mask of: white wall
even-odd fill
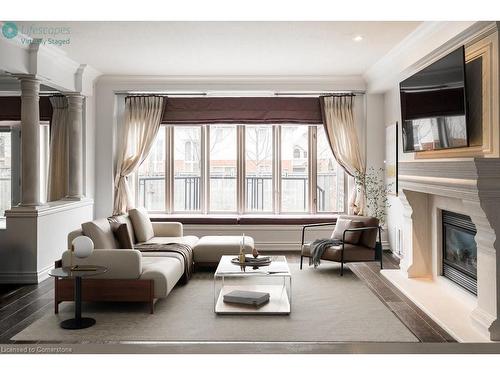
[[[62,254],[67,248],[67,234],[80,227],[81,223],[92,219],[92,200],[85,200],[76,202],[64,201],[51,202],[48,207],[44,207],[37,209],[21,208],[7,212],[6,229],[0,230],[0,260],[0,283],[37,283],[48,277],[47,272],[54,267],[54,262],[60,258]]]
[[[402,204],[397,196],[391,195],[388,197],[389,205],[387,213],[387,235],[390,247],[397,255],[403,256],[402,252],[402,246],[399,245],[402,233],[403,213],[403,208]],[[398,122],[399,126],[401,126],[401,115],[399,93],[399,88],[397,85],[395,88],[387,92],[383,95],[384,99],[384,126],[389,126]],[[400,161],[413,157],[412,154],[402,154],[402,146],[400,145],[398,149],[398,157]]]
[[[366,94],[366,111],[367,115],[366,122],[366,137],[368,141],[366,142],[367,168],[373,167],[376,170],[380,168],[384,168],[385,152],[385,129],[384,125],[385,121],[384,116],[384,96],[381,94]]]

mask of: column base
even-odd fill
[[[33,208],[33,209],[46,207],[49,205],[46,203],[36,202],[38,203],[20,203],[13,207],[28,208]]]

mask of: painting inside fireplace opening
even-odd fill
[[[475,240],[475,236],[477,232],[474,224],[469,216],[449,211],[442,211],[443,258],[442,267],[442,275],[477,296],[477,245]]]
[[[462,271],[471,275],[472,276],[476,276],[477,270],[477,247],[474,238],[474,234],[464,230],[457,229],[452,226],[447,226],[445,230],[445,241],[446,245],[444,254],[445,260],[449,262],[454,266],[458,268]]]

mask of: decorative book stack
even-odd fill
[[[224,295],[223,300],[226,303],[231,303],[247,305],[256,306],[260,306],[268,302],[270,298],[270,294],[263,292],[247,291],[239,290],[235,290]]]

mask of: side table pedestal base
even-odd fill
[[[60,324],[60,328],[73,330],[84,329],[92,326],[96,324],[96,320],[92,318],[84,318],[86,317],[79,319],[72,318],[61,322]]]

